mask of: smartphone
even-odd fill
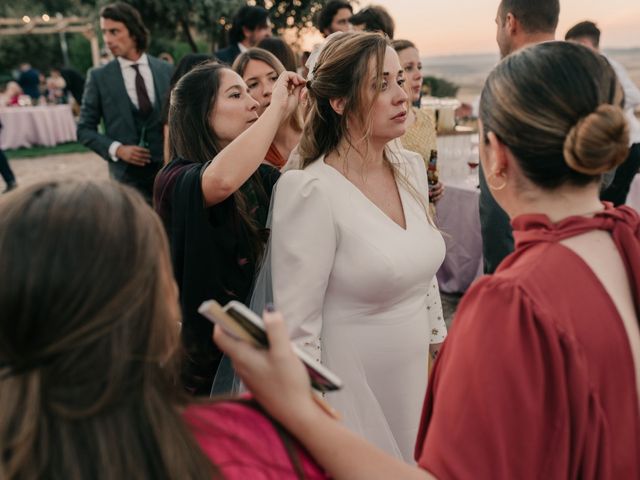
[[[269,343],[263,320],[245,305],[237,301],[231,301],[223,307],[214,300],[209,300],[202,303],[198,310],[199,313],[214,323],[218,324],[229,334],[236,338],[250,343],[259,348],[269,348]],[[315,360],[309,355],[295,345],[292,345],[294,351],[306,367],[313,388],[322,392],[336,391],[342,388],[343,384],[339,377]]]

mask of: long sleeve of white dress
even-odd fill
[[[429,344],[438,344],[444,342],[447,335],[447,329],[444,317],[437,278],[434,276],[427,291],[427,310],[430,327],[430,335]]]
[[[273,287],[275,304],[283,314],[289,328],[289,333],[296,344],[314,357],[317,361],[321,361],[321,337],[324,296],[333,266],[336,247],[336,233],[329,200],[323,191],[319,181],[302,170],[292,170],[284,174],[278,182],[274,201],[271,242]]]

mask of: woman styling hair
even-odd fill
[[[303,79],[294,73],[284,72],[276,82],[269,107],[258,117],[258,103],[250,96],[247,86],[239,75],[227,67],[217,64],[206,64],[197,67],[183,77],[172,90],[169,117],[171,147],[177,156],[159,172],[154,189],[154,202],[168,232],[175,275],[179,286],[183,320],[182,336],[187,356],[184,375],[185,386],[196,394],[208,395],[221,357],[220,353],[211,340],[212,324],[196,312],[202,301],[213,298],[223,305],[230,300],[247,301],[256,266],[262,256],[267,235],[265,226],[272,188],[278,177],[278,171],[262,163],[281,123],[297,108]]]

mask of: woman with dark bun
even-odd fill
[[[304,371],[291,352],[280,315],[266,315],[271,351],[259,351],[216,330],[216,341],[233,359],[242,377],[261,404],[298,438],[333,478],[395,478],[603,479],[640,478],[640,335],[637,316],[640,305],[640,219],[634,210],[599,202],[599,176],[622,162],[628,151],[628,129],[621,106],[622,94],[614,72],[605,59],[582,46],[561,42],[548,42],[521,50],[503,60],[488,77],[481,99],[481,160],[494,198],[512,219],[516,250],[502,262],[495,274],[479,279],[460,302],[453,327],[437,359],[426,396],[414,455],[420,470],[390,458],[327,417],[310,400]]]

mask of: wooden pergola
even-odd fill
[[[0,18],[0,36],[11,35],[32,35],[49,34],[72,33],[81,33],[90,43],[91,47],[92,61],[94,66],[99,66],[99,45],[94,26],[90,19],[76,16],[67,17],[57,16],[52,18],[45,14],[40,17],[32,18],[25,16],[20,19],[10,18]]]

